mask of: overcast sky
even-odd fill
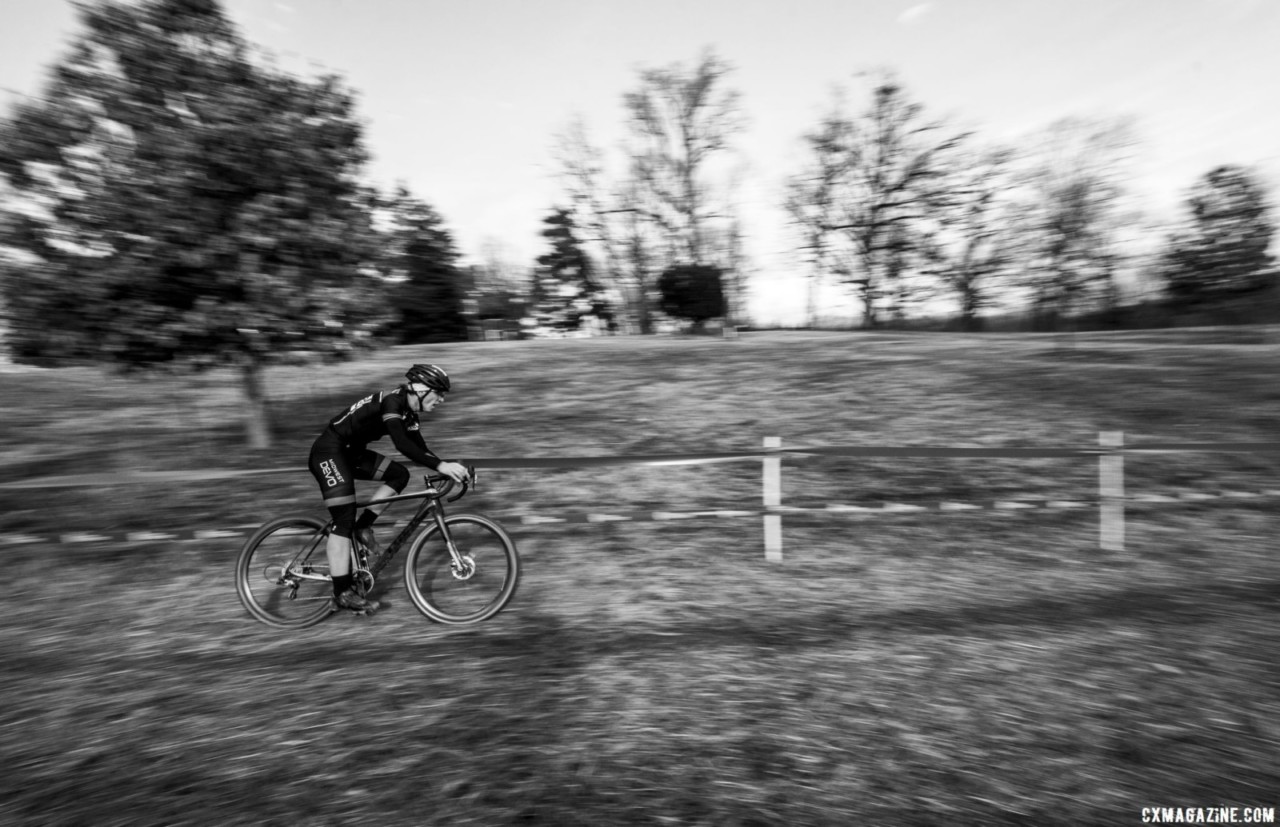
[[[561,195],[551,154],[555,135],[579,114],[596,142],[614,153],[624,132],[623,93],[635,87],[639,68],[693,63],[708,46],[736,69],[728,80],[741,94],[748,126],[736,143],[744,171],[743,208],[756,275],[752,310],[760,321],[796,319],[805,299],[789,280],[804,269],[794,257],[779,205],[784,178],[800,166],[799,138],[829,106],[833,86],[846,86],[856,110],[866,101],[860,71],[888,66],[927,109],[992,141],[1013,141],[1064,116],[1133,116],[1141,144],[1134,186],[1152,216],[1173,215],[1183,190],[1216,164],[1239,163],[1257,167],[1275,195],[1280,186],[1280,0],[628,0],[223,0],[246,38],[276,54],[290,71],[337,71],[358,91],[375,180],[387,187],[399,179],[438,210],[470,260],[497,244],[516,263],[529,263],[541,252],[540,221]],[[0,104],[38,91],[48,69],[77,30],[74,10],[65,0],[3,0],[4,26],[0,35]]]

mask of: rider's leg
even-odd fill
[[[326,544],[326,550],[336,605],[341,608],[356,610],[368,613],[378,608],[378,603],[366,599],[353,589],[354,581],[351,565],[351,538],[355,530],[357,503],[354,480],[357,475],[357,459],[350,454],[332,429],[328,429],[315,441],[307,465],[320,486],[325,503],[335,523]]]
[[[369,527],[389,504],[384,502],[371,504],[365,508],[357,522],[357,529]],[[371,499],[378,500],[396,495],[400,492],[391,486],[384,483],[372,495]]]
[[[336,434],[329,428],[316,439],[309,456],[308,466],[320,487],[324,501],[336,525],[327,540],[326,553],[336,593],[343,586],[350,587],[350,568],[351,540],[356,517],[355,464]]]
[[[352,574],[350,565],[351,555],[351,537],[355,527],[356,504],[352,502],[336,506],[331,506],[329,510],[335,524],[327,542],[326,549],[335,596],[340,594],[352,587]]]
[[[373,495],[372,500],[380,500],[402,493],[409,481],[410,475],[406,467],[397,462],[385,460],[375,478],[381,480],[382,484]],[[383,502],[367,506],[357,521],[356,526],[357,531],[371,527],[389,503]]]
[[[327,543],[326,550],[329,559],[334,598],[334,606],[338,609],[349,610],[364,614],[371,614],[380,608],[379,602],[365,597],[362,589],[356,589],[355,574],[351,570],[352,533],[354,529],[356,506],[354,502],[330,510],[335,524]]]
[[[350,576],[351,542],[350,537],[343,537],[331,532],[327,541],[326,552],[329,563],[330,574],[335,580],[335,592],[337,592],[337,578]]]

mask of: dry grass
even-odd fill
[[[758,520],[518,528],[527,575],[510,609],[479,628],[449,629],[426,622],[394,583],[376,619],[337,618],[303,633],[283,634],[252,623],[233,597],[231,544],[9,550],[8,575],[19,606],[1,621],[0,794],[7,820],[27,824],[1134,824],[1145,806],[1280,805],[1279,563],[1274,552],[1274,500],[1132,509],[1125,553],[1099,552],[1093,512],[787,519],[785,564],[763,562]],[[392,384],[400,363],[426,358],[448,365],[460,382],[427,441],[455,456],[539,456],[753,449],[769,434],[793,444],[1090,445],[1102,428],[1157,439],[1273,441],[1276,431],[1275,345],[1061,344],[1050,339],[758,334],[735,341],[667,339],[460,345],[397,352],[340,367],[328,389],[298,370],[272,374],[280,454],[256,458],[239,449],[235,399],[208,377],[194,394],[169,381],[128,382],[78,370],[4,374],[5,451],[81,450],[70,467],[156,468],[298,463],[298,479],[247,477],[243,484],[114,491],[3,492],[6,530],[209,527],[257,522],[278,511],[318,509],[302,460],[316,426],[370,384]],[[1097,472],[1087,461],[795,461],[784,467],[788,503],[1090,494]],[[489,473],[473,508],[487,512],[603,508],[740,507],[759,502],[759,468],[749,465]],[[1277,457],[1163,455],[1129,461],[1130,492],[1276,488]]]

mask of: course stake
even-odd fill
[[[1125,534],[1124,519],[1124,486],[1123,431],[1106,431],[1099,434],[1100,447],[1111,451],[1101,455],[1099,462],[1100,526],[1100,545],[1104,551],[1123,551]]]
[[[766,509],[775,508],[781,505],[781,456],[771,456],[763,458],[763,504]],[[781,515],[777,513],[766,513],[763,517],[763,528],[766,560],[773,562],[782,562],[782,552]],[[780,437],[764,437],[763,446],[766,451],[776,451],[781,448],[782,442]]]

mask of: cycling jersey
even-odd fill
[[[419,417],[411,407],[404,387],[393,390],[377,392],[358,401],[346,411],[330,420],[328,427],[348,450],[362,449],[370,442],[389,436],[398,451],[413,462],[435,470],[442,460],[429,450],[421,436]]]

